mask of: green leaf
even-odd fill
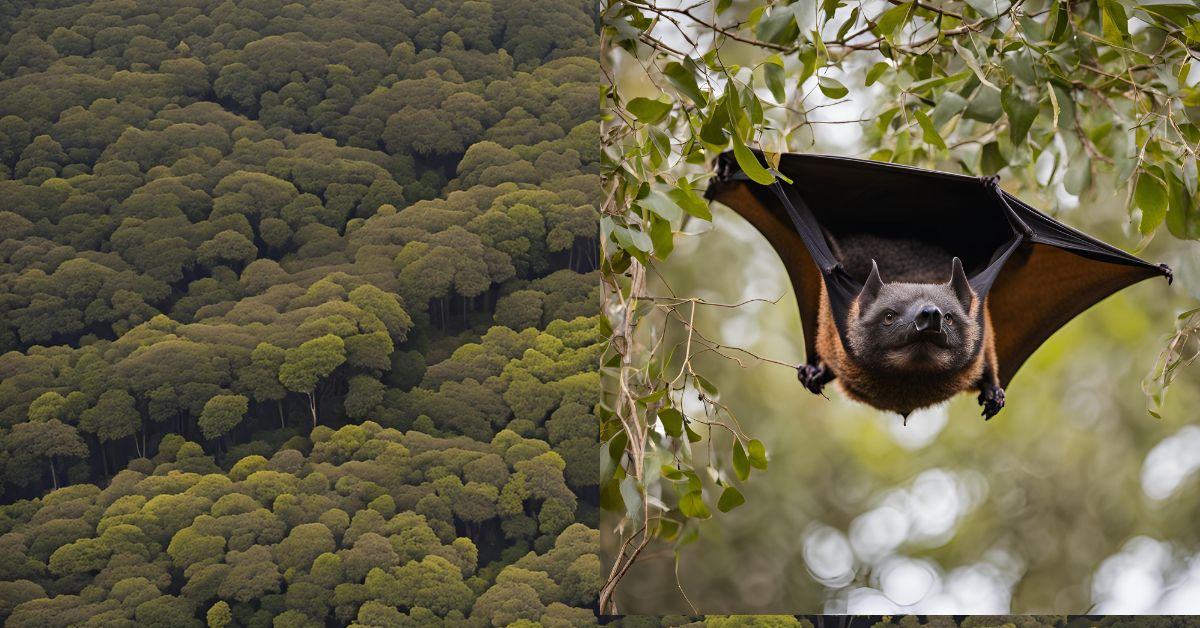
[[[876,63],[875,63],[867,73],[865,80],[865,86],[869,86],[875,83],[891,66],[885,62],[881,61]]]
[[[784,83],[784,68],[782,60],[776,55],[771,55],[763,66],[764,79],[776,102],[783,103],[786,101],[786,93]]]
[[[946,150],[946,145],[931,121],[922,111],[916,109],[915,115],[923,133],[923,141],[942,150]]]
[[[756,439],[751,439],[748,444],[749,461],[752,467],[762,470],[767,470],[768,464],[763,443]]]
[[[719,393],[718,389],[710,382],[702,376],[695,374],[694,376],[697,383],[703,391],[704,391],[709,395],[714,397],[718,395]]]
[[[820,76],[818,79],[818,84],[821,91],[824,95],[832,99],[840,99],[847,95],[849,90],[840,82],[830,77]]]
[[[700,442],[703,437],[692,429],[687,423],[684,427],[689,443],[693,443]]]
[[[1022,145],[1038,113],[1038,106],[1023,99],[1012,86],[1008,86],[1001,92],[1001,104],[1009,119],[1010,131],[1010,137],[1014,145],[1018,146]]]
[[[895,35],[909,20],[916,5],[916,1],[910,1],[891,8],[880,15],[876,20],[876,24],[875,33],[883,37],[890,43],[895,44],[894,39]]]
[[[620,481],[620,494],[625,506],[627,516],[635,520],[640,520],[642,511],[643,499],[643,492],[637,481],[632,477],[627,477]]]
[[[860,7],[855,7],[847,19],[843,22],[836,35],[835,40],[840,41],[844,41],[849,30],[857,24],[860,11]]]
[[[1166,224],[1170,233],[1179,239],[1200,239],[1200,211],[1197,207],[1192,197],[1188,195],[1184,184],[1173,175],[1168,174],[1167,179],[1169,203],[1169,208],[1166,218]]]
[[[658,413],[658,417],[662,424],[666,433],[671,436],[678,437],[682,435],[684,422],[682,414],[677,410],[673,408],[662,409]]]
[[[724,490],[719,498],[717,507],[722,512],[727,512],[745,503],[745,499],[741,492],[736,488],[732,486],[728,486]]]
[[[638,399],[637,403],[644,406],[654,403],[661,399],[667,394],[668,390],[667,388],[663,388],[643,397]],[[611,335],[611,323],[609,326],[610,331],[607,335]],[[602,319],[602,323],[608,319],[606,317]]]
[[[965,0],[967,4],[983,17],[990,18],[994,18],[1008,10],[1012,3],[1007,0]]]
[[[960,113],[966,108],[968,103],[963,97],[956,93],[952,92],[944,92],[938,100],[937,104],[931,113],[930,118],[935,128],[940,129],[956,115]]]
[[[686,179],[682,178],[676,182],[676,187],[668,192],[668,196],[678,204],[683,211],[697,218],[712,222],[711,211],[707,203],[695,193]]]
[[[801,85],[813,75],[816,69],[817,53],[815,48],[811,46],[803,46],[798,54],[798,58],[801,63],[801,71],[796,84]]]
[[[706,118],[701,126],[700,137],[703,142],[720,148],[725,146],[729,141],[726,132],[731,129],[723,98],[718,101],[711,114]]]
[[[972,98],[963,115],[964,118],[970,119],[990,124],[995,123],[1003,113],[1003,109],[1001,105],[1001,91],[985,86],[981,86]]]
[[[658,216],[652,216],[650,223],[650,237],[653,244],[654,253],[654,257],[659,260],[665,260],[673,250],[673,239],[674,233],[672,227],[671,222]]]
[[[1001,152],[998,142],[993,141],[984,145],[981,154],[980,170],[983,175],[994,175],[1007,165],[1007,161]]]
[[[750,472],[750,464],[748,456],[740,441],[735,439],[732,458],[732,462],[736,476],[744,482],[749,476]]]
[[[660,471],[663,476],[673,481],[678,481],[683,479],[684,477],[683,473],[678,469],[670,465],[662,465]]]
[[[964,71],[951,75],[930,78],[914,83],[909,87],[909,91],[921,95],[927,94],[937,87],[967,79],[972,76],[971,71]]]
[[[680,529],[679,523],[671,519],[663,517],[659,519],[659,527],[657,532],[657,536],[665,540],[671,540],[677,535]]]
[[[628,435],[623,430],[614,436],[609,442],[608,450],[610,458],[615,461],[620,461],[622,455],[628,443]]]
[[[1142,172],[1138,177],[1134,193],[1135,205],[1142,210],[1142,217],[1139,227],[1140,232],[1144,235],[1152,232],[1164,221],[1168,205],[1168,197],[1166,187],[1163,182],[1147,172]]]
[[[637,203],[666,220],[671,221],[678,220],[682,215],[681,209],[677,203],[667,195],[659,191],[655,190],[650,193],[647,197]]]
[[[736,161],[745,174],[753,181],[762,185],[768,185],[774,182],[775,178],[762,165],[754,154],[744,143],[739,135],[735,133],[733,136],[733,148]]]
[[[693,491],[685,494],[680,498],[679,509],[684,516],[692,518],[705,519],[711,517],[711,512],[705,504],[700,491]]]
[[[600,502],[602,509],[613,512],[624,512],[626,509],[624,501],[621,495],[620,486],[620,481],[614,478],[606,482],[602,488],[600,494]]]
[[[1114,0],[1100,0],[1100,5],[1102,9],[1102,33],[1105,40],[1119,44],[1127,40],[1129,36],[1128,27],[1128,17],[1123,6]]]
[[[1049,39],[1056,44],[1061,43],[1065,40],[1065,36],[1070,32],[1069,28],[1070,24],[1070,14],[1067,2],[1059,2],[1057,12],[1055,16],[1054,27],[1053,31]]]
[[[956,41],[952,41],[952,44],[959,57],[976,76],[982,84],[994,90],[1000,90],[987,79],[981,66],[979,65],[973,52],[962,46]]]
[[[657,169],[664,164],[671,153],[671,138],[667,133],[657,126],[647,126],[651,162],[652,168]]]
[[[1071,155],[1063,182],[1065,190],[1072,195],[1079,195],[1090,186],[1090,158],[1082,150],[1079,153]]]
[[[647,234],[639,230],[633,230],[627,227],[617,226],[613,232],[616,237],[619,244],[631,255],[637,256],[648,252],[652,250],[652,242]],[[644,258],[644,254],[640,257]]]
[[[770,15],[757,24],[756,34],[761,40],[773,43],[781,43],[795,41],[799,33],[796,21],[796,16],[792,6],[775,5]]]
[[[697,84],[694,71],[678,62],[670,62],[664,69],[664,73],[671,84],[682,94],[690,99],[699,107],[706,107],[707,99]],[[691,66],[691,60],[687,61]]]
[[[749,119],[754,126],[758,126],[762,124],[764,120],[764,113],[761,102],[755,91],[747,87],[742,95],[741,102],[743,102],[745,110],[749,113]]]
[[[1032,86],[1039,84],[1034,67],[1034,61],[1033,57],[1028,50],[1019,50],[1014,53],[1006,55],[1002,62],[1003,67],[1020,82],[1025,85]]]
[[[638,97],[630,101],[626,105],[626,109],[636,117],[641,122],[647,124],[654,124],[660,121],[670,112],[672,104],[642,97]]]

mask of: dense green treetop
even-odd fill
[[[596,431],[598,323],[596,19],[587,3],[546,1],[266,2],[208,1],[183,5],[121,0],[78,3],[10,3],[0,6],[0,393],[0,622],[16,626],[99,625],[227,626],[463,623],[489,627],[511,616],[566,626],[590,621],[599,583],[580,571],[598,571]],[[522,587],[518,611],[505,604],[511,587]]]

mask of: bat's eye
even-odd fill
[[[887,312],[884,316],[883,321],[885,325],[890,325],[894,323],[896,317],[895,313],[891,312]]]
[[[946,314],[943,319],[943,322],[947,325],[948,325],[952,326],[954,323],[954,319],[952,315],[948,314]]]

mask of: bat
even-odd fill
[[[755,183],[739,166],[732,151],[719,156],[705,197],[730,207],[760,230],[783,260],[798,301],[807,357],[797,370],[800,381],[815,394],[832,380],[851,398],[904,415],[969,390],[978,390],[985,420],[997,414],[1005,403],[1005,388],[1028,357],[1059,328],[1080,313],[1120,289],[1155,276],[1174,277],[1168,265],[1149,263],[1059,222],[1002,190],[997,176],[978,177],[842,157],[791,153],[781,155],[778,171],[792,182]]]

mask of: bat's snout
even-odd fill
[[[918,313],[914,319],[914,326],[917,331],[934,333],[942,331],[942,327],[943,313],[939,308],[933,305],[925,305]]]

